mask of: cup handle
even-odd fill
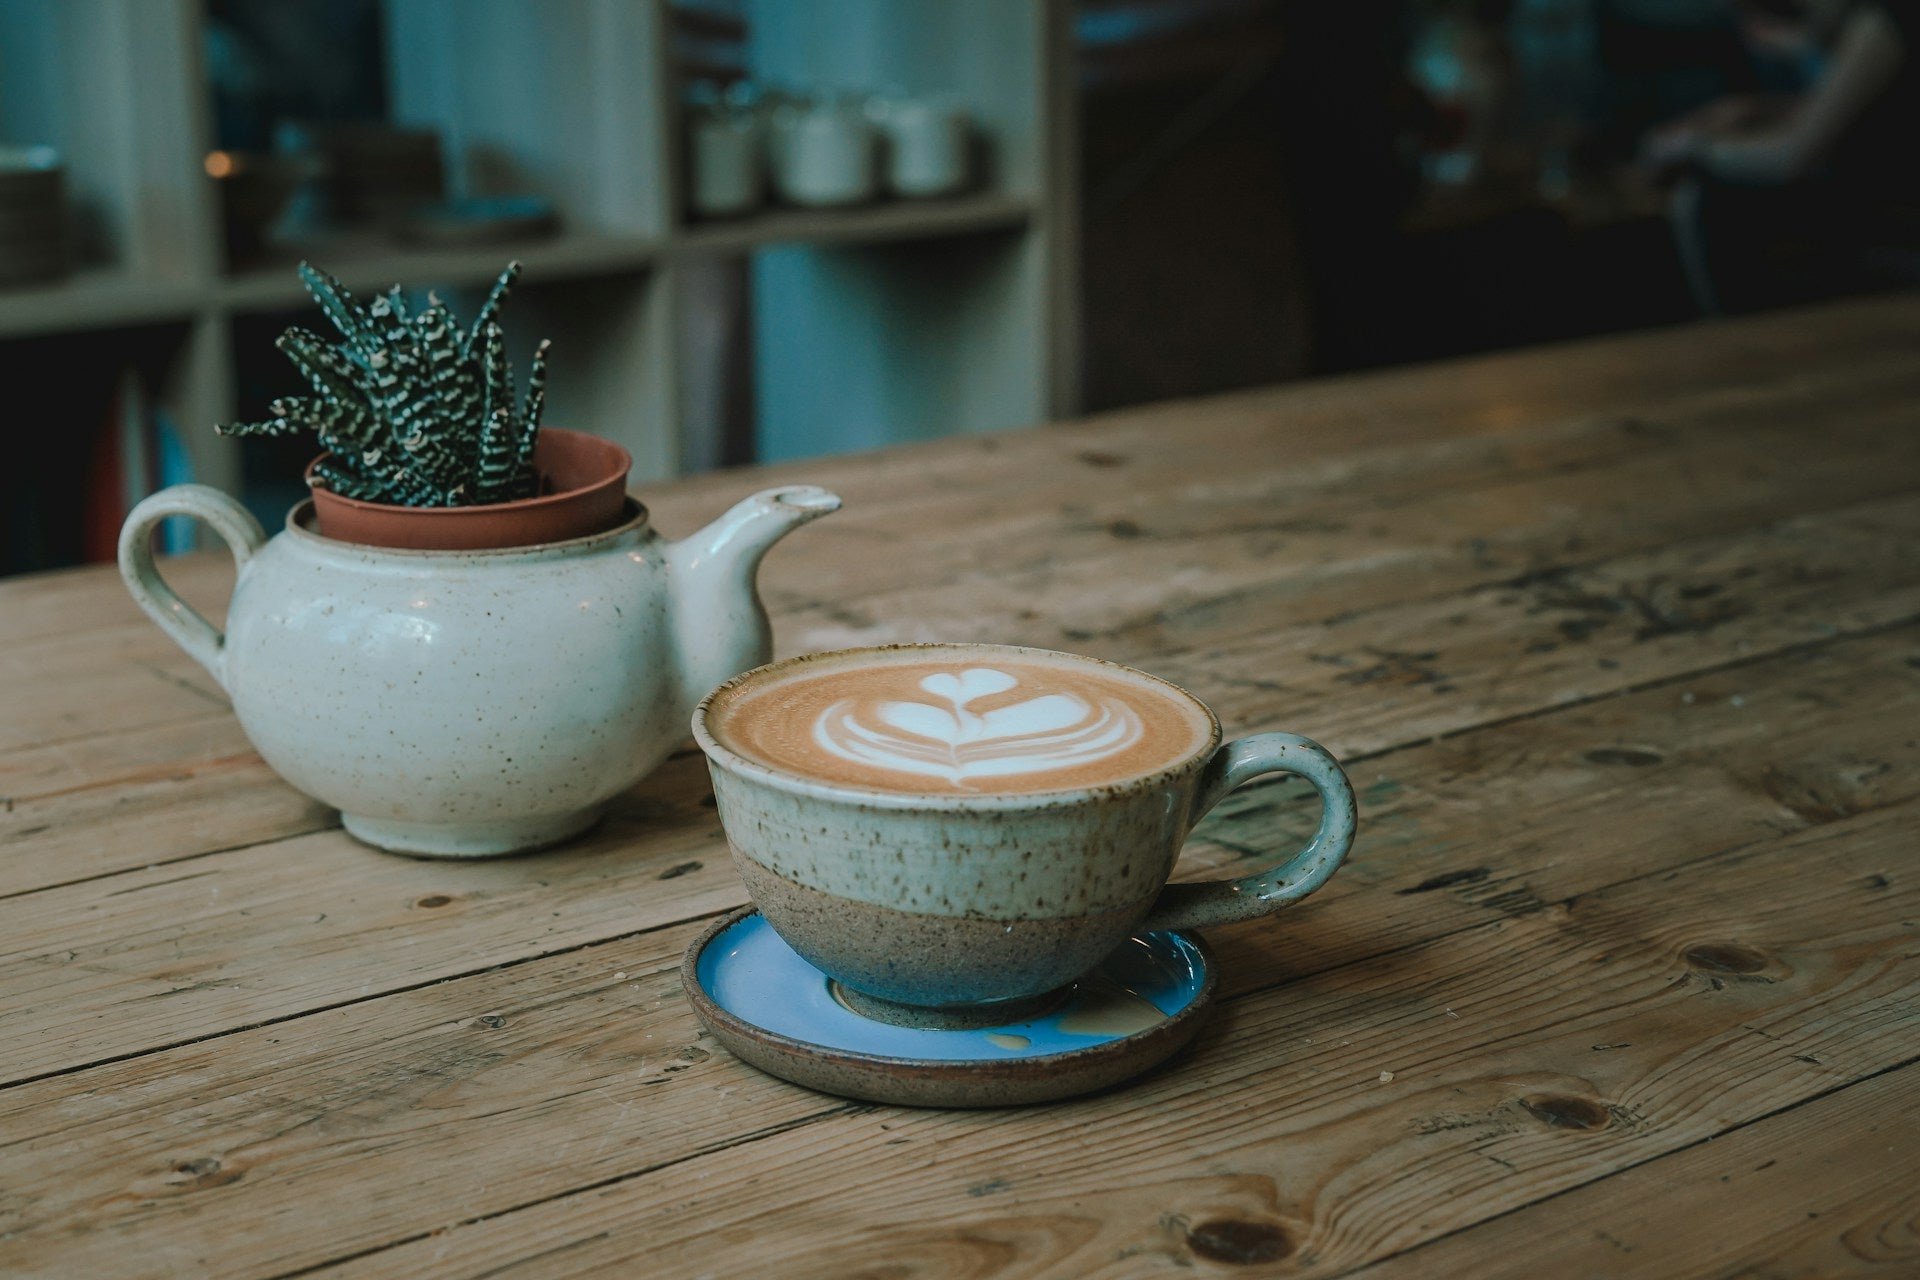
[[[139,502],[129,514],[119,536],[118,561],[121,575],[131,595],[160,628],[225,687],[223,672],[224,634],[183,601],[160,576],[153,553],[151,530],[166,518],[180,514],[204,520],[226,542],[238,571],[267,540],[261,524],[242,505],[221,491],[205,485],[185,484],[169,487]]]
[[[1277,773],[1293,773],[1313,783],[1322,801],[1319,827],[1309,843],[1291,857],[1264,870],[1239,879],[1192,884],[1167,884],[1156,900],[1142,927],[1149,930],[1183,930],[1253,919],[1303,899],[1326,882],[1346,857],[1355,833],[1357,813],[1353,789],[1338,761],[1316,742],[1290,733],[1268,732],[1222,744],[1205,767],[1190,821],[1195,824],[1232,791],[1255,778]]]

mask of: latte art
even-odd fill
[[[752,677],[714,696],[704,722],[719,744],[768,766],[832,783],[906,793],[984,794],[1069,789],[1140,777],[1197,755],[1214,736],[1213,719],[1192,697],[1149,676],[1077,656],[995,646],[905,646],[898,649],[822,655],[796,662],[775,677]]]
[[[997,668],[979,667],[925,676],[918,684],[929,700],[865,702],[847,698],[831,704],[813,723],[812,738],[821,749],[848,762],[941,778],[962,787],[971,779],[1038,773],[1090,765],[1125,751],[1140,741],[1144,731],[1140,715],[1118,699],[1104,698],[1094,702],[1072,693],[1039,694],[985,711],[973,706],[1000,693],[1019,692],[1019,678]]]

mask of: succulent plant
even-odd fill
[[[363,306],[334,277],[303,261],[300,278],[343,340],[332,344],[302,327],[289,328],[275,343],[313,387],[313,395],[274,400],[271,419],[216,427],[222,435],[283,436],[311,430],[330,455],[314,469],[313,482],[347,498],[414,507],[466,506],[502,502],[536,494],[538,481],[531,459],[543,409],[548,342],[541,341],[531,363],[525,397],[517,403],[498,314],[521,268],[515,261],[499,276],[470,328],[464,330],[436,296],[411,313],[399,285]]]

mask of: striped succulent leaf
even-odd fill
[[[489,324],[484,333],[481,365],[483,379],[485,424],[490,427],[498,414],[504,410],[511,428],[514,405],[514,398],[511,375],[505,351],[504,332],[498,324]]]
[[[321,399],[352,408],[371,422],[377,419],[371,377],[367,371],[310,332],[299,328],[289,328],[276,341],[276,347],[284,353],[307,378]]]
[[[509,294],[521,270],[521,265],[517,260],[510,262],[497,279],[481,308],[467,336],[462,353],[469,358],[473,355],[476,345],[484,342],[486,328],[495,323],[495,317]]]
[[[411,322],[415,348],[420,352],[421,364],[416,377],[417,391],[415,399],[395,421],[405,431],[407,440],[419,435],[432,442],[431,452],[421,458],[437,482],[450,488],[470,478],[483,402],[471,367],[461,360],[459,338],[452,318],[435,298]]]
[[[477,448],[473,501],[498,502],[518,496],[518,465],[522,425],[516,418],[511,372],[505,353],[504,333],[498,324],[489,324],[484,332],[481,361],[484,414],[483,434]]]
[[[275,414],[293,424],[296,429],[311,429],[325,449],[340,456],[358,456],[379,436],[379,426],[366,412],[363,405],[318,397],[289,397],[277,400],[270,406]]]
[[[254,422],[239,422],[215,425],[216,434],[234,437],[282,437],[299,433],[306,425],[303,421],[291,420],[284,416],[277,416],[270,419]]]
[[[375,343],[375,336],[364,311],[338,279],[302,260],[298,272],[307,290],[344,338],[355,347],[367,348]]]
[[[527,435],[531,437],[537,430],[541,422],[544,406],[544,394],[547,375],[547,357],[552,344],[550,340],[544,339],[537,345],[530,365],[527,392],[521,415]]]
[[[516,488],[518,452],[512,411],[508,404],[498,404],[491,413],[481,437],[473,489],[474,501],[481,504],[502,502],[517,497]]]
[[[437,484],[416,469],[406,466],[400,466],[387,474],[387,483],[391,493],[404,505],[423,507],[437,507],[457,505],[450,496],[450,489]]]
[[[474,456],[443,435],[422,430],[402,438],[396,458],[438,490],[450,490],[469,480]]]
[[[531,495],[538,486],[531,458],[544,404],[549,343],[541,342],[530,367],[525,397],[518,405],[498,314],[521,270],[515,261],[497,278],[470,330],[465,332],[438,298],[429,293],[425,306],[411,306],[399,285],[361,305],[334,276],[303,262],[300,276],[343,340],[331,345],[310,331],[291,327],[276,343],[313,387],[313,394],[275,400],[269,420],[221,426],[223,434],[276,436],[311,430],[330,455],[315,472],[316,484],[350,496],[412,506],[465,505]]]
[[[394,310],[388,297],[374,299],[366,310],[376,335],[377,346],[366,353],[363,362],[375,383],[376,405],[389,421],[391,434],[395,440],[411,433],[410,412],[424,399],[424,359],[415,342],[411,327]]]
[[[315,464],[313,475],[315,482],[332,492],[348,498],[373,502],[390,502],[386,488],[381,481],[352,471],[330,459]]]
[[[428,306],[415,314],[411,322],[425,365],[425,379],[432,406],[431,414],[418,420],[420,428],[455,439],[464,432],[471,415],[477,411],[477,397],[473,396],[467,370],[461,359],[460,340],[454,320],[437,298],[430,296]]]
[[[527,391],[521,415],[515,471],[520,491],[515,496],[531,496],[537,484],[537,476],[532,460],[544,409],[544,396],[547,374],[547,355],[552,341],[543,339],[536,348],[530,365]]]

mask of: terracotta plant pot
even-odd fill
[[[532,457],[542,485],[539,496],[502,503],[463,507],[422,508],[369,502],[343,497],[313,483],[313,469],[323,458],[310,465],[307,472],[319,533],[326,538],[372,546],[410,550],[477,550],[536,545],[587,536],[608,530],[625,520],[625,484],[631,461],[627,451],[614,443],[586,433],[548,427],[540,430]]]

